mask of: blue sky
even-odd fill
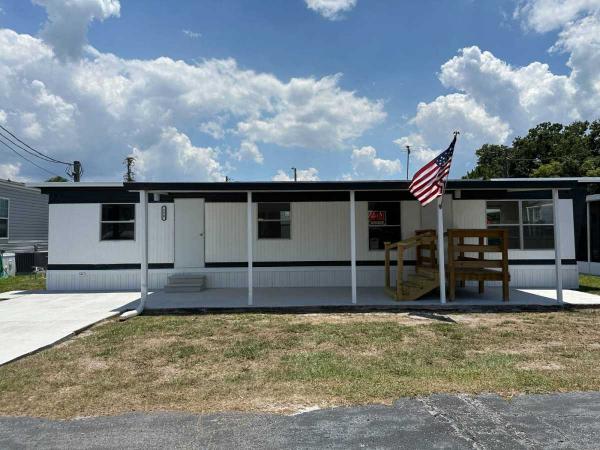
[[[0,122],[35,148],[62,160],[82,159],[88,180],[119,180],[123,157],[135,154],[139,179],[217,180],[227,175],[236,180],[284,179],[295,165],[305,179],[405,179],[405,143],[414,149],[411,173],[450,142],[452,129],[461,130],[452,175],[458,178],[474,165],[474,150],[483,143],[507,143],[538,122],[597,118],[600,95],[593,63],[599,60],[599,0],[466,1],[304,0],[215,0],[166,2],[157,0],[0,0],[0,69],[8,81],[0,85]],[[0,153],[0,177],[37,180],[49,175],[6,151]],[[41,164],[51,172],[63,171],[60,166]]]

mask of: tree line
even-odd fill
[[[592,122],[584,121],[576,121],[568,125],[546,122],[531,128],[525,137],[516,137],[510,146],[491,144],[485,144],[476,151],[477,165],[462,178],[469,179],[512,178],[548,177],[600,177],[600,119]]]

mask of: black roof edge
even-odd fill
[[[264,182],[124,182],[125,189],[131,191],[149,190],[166,192],[172,191],[291,191],[364,190],[407,190],[410,184],[408,180],[402,181],[330,181]],[[577,181],[569,179],[530,179],[524,180],[449,180],[447,184],[447,190],[470,189],[569,189],[577,186]]]

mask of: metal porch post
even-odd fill
[[[247,192],[247,248],[248,270],[248,304],[249,306],[253,305],[253,235],[253,231],[252,196],[252,192]]]
[[[140,210],[141,215],[139,223],[139,235],[141,246],[141,251],[140,294],[141,294],[140,301],[139,312],[141,313],[144,309],[148,293],[148,191],[140,191]]]
[[[560,234],[560,222],[559,199],[559,190],[555,188],[552,189],[553,207],[554,236],[555,258],[556,284],[557,300],[559,304],[563,304],[563,294],[562,271],[561,249]]]
[[[443,194],[437,198],[437,236],[438,258],[440,300],[441,304],[446,304],[446,293],[445,270],[444,237],[443,214]]]
[[[350,191],[350,237],[351,259],[351,275],[352,297],[352,303],[355,304],[357,303],[357,281],[356,258],[356,231],[355,208],[355,191]]]

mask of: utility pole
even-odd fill
[[[406,145],[407,155],[406,173],[406,175],[407,181],[409,178],[409,172],[410,154],[410,146],[408,145]]]
[[[295,183],[297,180],[297,168],[293,167],[291,168],[292,170],[294,175],[293,176]]]
[[[125,175],[124,176],[124,181],[129,182],[131,182],[135,181],[135,176],[133,172],[133,167],[135,163],[135,158],[131,156],[129,156],[125,158],[124,162],[127,166],[127,171]]]
[[[74,182],[80,182],[82,173],[82,167],[80,161],[73,161],[73,169],[71,174]]]

